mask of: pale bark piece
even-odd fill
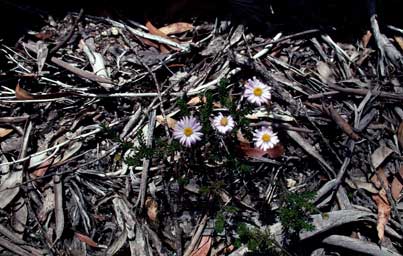
[[[55,203],[55,211],[56,231],[55,229],[56,237],[54,241],[54,242],[58,241],[61,237],[63,233],[64,229],[64,221],[63,200],[63,185],[61,177],[58,175],[54,175],[56,176],[53,176],[54,187]]]
[[[322,242],[326,244],[340,247],[358,252],[362,253],[366,255],[381,256],[398,256],[402,254],[393,251],[389,249],[370,242],[360,240],[345,236],[337,235],[332,235],[322,240]]]
[[[388,156],[394,152],[393,150],[383,145],[381,146],[375,150],[371,156],[371,160],[372,164],[376,170],[382,163],[383,163]]]
[[[301,240],[307,239],[312,237],[323,233],[329,230],[340,226],[346,224],[359,221],[366,220],[370,219],[370,218],[374,219],[377,217],[373,213],[356,210],[341,210],[339,211],[335,211],[327,213],[319,214],[312,215],[312,223],[316,228],[312,231],[305,231],[300,234]]]
[[[6,174],[1,177],[0,192],[0,208],[3,209],[16,197],[20,189],[19,184],[21,184],[23,178],[23,174],[22,170],[11,171],[10,167],[7,165],[2,165],[4,166],[0,166],[0,172]],[[4,156],[2,156],[2,162],[8,162],[7,158]]]

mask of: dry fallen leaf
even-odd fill
[[[49,30],[45,31],[44,31],[34,34],[35,37],[40,40],[45,40],[50,39],[53,35],[54,37],[54,32]]]
[[[375,168],[377,169],[385,160],[392,152],[393,154],[393,150],[389,148],[384,145],[381,145],[380,147],[375,150],[371,156],[371,161],[374,167]]]
[[[382,186],[387,186],[389,184],[383,168],[379,168],[376,172],[376,174],[372,176],[371,181],[375,186],[378,190],[380,190],[384,187]]]
[[[366,48],[372,36],[372,35],[371,31],[368,30],[366,34],[362,36],[362,41],[361,39],[364,48]]]
[[[91,238],[86,235],[76,232],[75,231],[75,236],[81,241],[92,247],[97,247],[97,243],[91,239]]]
[[[401,122],[398,129],[397,134],[398,142],[401,148],[403,148],[403,122]]]
[[[317,64],[317,70],[322,81],[326,82],[328,81],[333,82],[335,81],[334,74],[332,69],[326,62],[320,61]]]
[[[266,155],[270,158],[276,158],[281,157],[284,152],[284,147],[280,144],[278,144],[273,148],[266,151],[253,147],[250,146],[250,143],[242,143],[241,141],[240,146],[240,148],[244,155],[248,157],[255,157],[259,158],[264,156]]]
[[[8,135],[14,130],[12,129],[0,128],[0,138],[6,137]]]
[[[212,240],[210,236],[203,236],[197,249],[196,249],[189,255],[194,256],[207,256],[210,250],[212,242]]]
[[[196,96],[192,98],[187,102],[188,107],[189,106],[195,106],[202,103],[206,103],[207,100],[205,96],[201,98],[202,97]],[[216,108],[222,108],[222,105],[218,102],[213,102],[213,107]]]
[[[395,40],[398,44],[403,51],[403,37],[399,36],[395,36],[394,38]]]
[[[145,200],[145,205],[147,209],[147,214],[148,218],[152,221],[156,221],[157,220],[158,210],[158,204],[152,197],[148,197],[146,201]]]
[[[381,242],[384,238],[384,234],[385,226],[387,223],[390,216],[391,208],[389,203],[386,197],[386,192],[383,188],[379,193],[378,195],[373,195],[372,197],[375,202],[377,205],[378,210],[377,229],[378,233],[378,237]]]
[[[387,198],[385,189],[384,188],[389,186],[389,184],[383,168],[379,168],[376,173],[371,179],[371,180],[378,189],[380,189],[378,194],[373,195],[372,197],[376,204],[378,209],[377,228],[379,241],[383,241],[384,237],[385,226],[389,220],[391,209],[390,204]]]
[[[251,142],[247,140],[241,131],[242,130],[238,130],[237,133],[237,140],[241,143],[249,144]]]
[[[54,159],[48,159],[37,167],[36,168],[32,173],[35,177],[41,177],[45,175],[47,171],[50,167]]]
[[[189,23],[183,22],[176,22],[178,23],[173,23],[163,27],[159,28],[159,32],[160,31],[167,35],[176,34],[177,34],[189,31],[193,29],[193,25]]]
[[[170,117],[166,117],[166,121],[162,115],[158,115],[157,117],[156,115],[156,120],[159,124],[163,125],[167,125],[169,128],[174,129],[176,125],[177,122],[178,121]]]
[[[15,90],[15,95],[18,100],[31,100],[35,98],[28,92],[22,88],[20,86],[18,82]]]
[[[403,188],[403,166],[402,164],[398,173],[396,173],[391,185],[391,192],[392,196],[396,201],[399,199],[401,192]]]
[[[169,37],[164,33],[157,28],[149,21],[147,21],[145,26],[146,26],[151,34],[155,35],[171,40],[175,42],[177,42],[177,40],[175,40]],[[161,44],[159,44],[159,48],[162,53],[168,53],[171,51],[169,50],[171,47]]]

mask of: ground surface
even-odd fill
[[[384,27],[379,31],[376,18],[372,20],[370,32],[342,42],[316,29],[262,36],[226,22],[173,23],[157,29],[152,23],[143,24],[72,14],[61,20],[51,20],[42,29],[27,34],[14,46],[2,44],[0,54],[0,141],[1,145],[0,220],[0,247],[3,255],[243,255],[248,252],[263,255],[357,255],[401,255],[403,230],[400,199],[403,182],[401,147],[403,147],[402,30]],[[191,115],[200,123],[202,136],[188,148],[173,136],[180,121]],[[251,83],[249,79],[258,79],[272,96],[258,107],[244,93]],[[256,131],[269,126],[280,140],[273,148],[261,151],[253,141]],[[219,112],[234,119],[235,127],[225,134],[220,134],[213,121]]]

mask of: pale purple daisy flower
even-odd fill
[[[225,116],[221,113],[218,114],[218,115],[214,117],[213,121],[213,125],[220,133],[224,134],[231,131],[234,127],[235,126],[235,122],[231,115]]]
[[[266,151],[266,150],[274,148],[274,146],[280,142],[278,138],[277,133],[274,133],[270,127],[263,127],[259,130],[255,130],[254,134],[253,132],[254,137],[253,139],[255,146],[256,147],[262,150]]]
[[[263,104],[265,104],[271,99],[271,95],[270,91],[271,87],[263,83],[255,77],[252,78],[254,79],[248,79],[248,80],[245,86],[244,96],[246,97],[248,101],[259,106]]]
[[[174,138],[179,140],[181,144],[187,147],[190,147],[191,145],[196,143],[196,142],[201,140],[202,132],[200,132],[202,128],[199,122],[194,117],[190,116],[191,117],[185,117],[181,119],[181,120],[177,122],[173,132],[173,136]]]

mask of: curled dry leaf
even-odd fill
[[[35,98],[28,92],[22,88],[20,86],[18,82],[15,90],[15,95],[18,100],[31,100]]]
[[[189,23],[183,22],[176,22],[178,23],[173,23],[163,27],[159,28],[160,29],[158,30],[167,35],[183,33],[189,31],[193,29],[193,25]]]
[[[403,122],[401,122],[398,129],[397,134],[398,142],[400,147],[403,148]]]
[[[196,249],[189,255],[194,256],[206,256],[208,255],[211,248],[212,242],[212,240],[210,236],[203,236],[197,249]]]
[[[75,236],[81,241],[92,247],[96,247],[98,246],[96,242],[86,235],[76,232],[75,231]]]
[[[386,192],[383,188],[379,193],[378,195],[373,195],[372,197],[376,204],[377,204],[378,212],[377,227],[378,237],[382,242],[384,238],[385,225],[386,225],[388,221],[390,216],[391,208],[386,196]]]
[[[383,168],[379,168],[376,172],[376,174],[370,179],[378,189],[380,189],[379,193],[372,196],[372,197],[376,204],[378,209],[377,227],[378,237],[383,242],[384,236],[385,226],[389,220],[391,209],[390,204],[387,198],[386,193],[385,187],[388,187],[389,185],[388,181]]]
[[[152,221],[156,221],[157,220],[158,210],[158,204],[152,197],[148,197],[146,201],[145,200],[145,205],[147,209],[147,214],[148,218]]]

